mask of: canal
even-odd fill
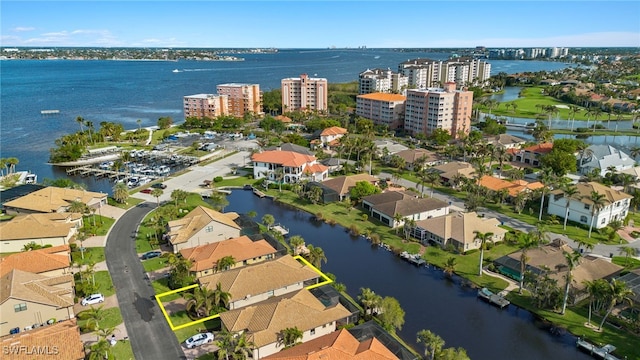
[[[499,359],[512,360],[567,359],[588,360],[589,356],[578,351],[575,346],[576,338],[568,333],[553,333],[549,326],[539,321],[530,313],[512,305],[502,310],[477,299],[475,290],[461,285],[460,279],[446,280],[441,270],[432,267],[418,268],[383,249],[373,246],[363,238],[354,238],[348,235],[344,228],[314,221],[308,213],[275,203],[271,200],[258,198],[250,191],[237,190],[227,197],[230,204],[224,210],[242,213],[255,211],[259,222],[264,214],[272,214],[278,222],[289,228],[291,235],[301,235],[307,243],[322,247],[328,260],[322,267],[323,271],[335,274],[338,282],[345,283],[349,294],[356,299],[362,287],[370,288],[379,295],[395,297],[406,313],[404,326],[398,335],[422,354],[424,348],[416,343],[416,333],[422,329],[428,329],[440,335],[446,342],[445,347],[464,347],[471,359]]]

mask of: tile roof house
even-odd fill
[[[302,343],[312,340],[335,331],[339,323],[345,323],[351,312],[339,303],[332,306],[327,307],[307,290],[303,289],[296,292],[277,297],[249,306],[240,309],[227,311],[220,314],[222,325],[229,332],[245,332],[248,340],[254,342],[253,359],[259,359],[278,352],[284,347],[280,340],[280,334],[283,329],[296,327],[303,332]]]
[[[424,167],[430,166],[434,166],[442,164],[445,162],[439,155],[431,151],[425,149],[419,148],[414,149],[409,149],[400,151],[392,155],[398,156],[404,160],[406,164],[406,168],[410,170],[414,170],[414,163],[418,161],[423,158],[425,159]],[[415,169],[417,171],[422,169]]]
[[[178,253],[180,250],[238,237],[240,236],[241,228],[233,221],[239,216],[235,213],[221,213],[212,209],[201,206],[199,206],[180,219],[168,222],[166,235],[173,248],[174,253]]]
[[[379,179],[368,174],[364,174],[359,174],[347,176],[341,176],[325,180],[321,184],[322,187],[328,188],[336,192],[339,196],[340,200],[344,199],[345,197],[349,197],[349,192],[358,182],[365,181],[375,185]]]
[[[25,332],[0,338],[4,355],[11,354],[7,359],[18,360],[33,360],[50,359],[81,360],[85,359],[84,345],[80,337],[80,332],[75,319],[66,321],[62,321],[49,325]]]
[[[75,317],[73,308],[74,302],[73,275],[69,274],[53,277],[30,273],[17,269],[13,269],[0,277],[0,311],[2,318],[0,325],[0,335],[7,335],[13,328],[28,329],[35,324],[42,324],[52,319],[59,320],[71,319]]]
[[[491,241],[495,243],[503,241],[507,230],[499,227],[501,223],[498,219],[492,218],[479,217],[477,213],[473,212],[464,213],[458,212],[444,216],[418,221],[416,224],[415,236],[424,243],[430,241],[438,244],[443,247],[452,244],[459,252],[464,252],[475,249],[479,249],[481,245],[480,241],[475,239],[476,235],[474,231],[485,233],[493,233]]]
[[[514,149],[518,148],[526,143],[526,140],[509,134],[499,134],[499,135],[484,137],[488,144],[492,144],[495,147],[501,147],[507,149]]]
[[[254,168],[253,175],[255,179],[267,178],[270,181],[276,182],[281,181],[284,183],[296,183],[304,179],[315,181],[322,181],[328,177],[328,167],[318,163],[315,156],[302,154],[292,151],[276,151],[266,151],[252,155],[253,166]],[[282,171],[282,180],[278,179],[278,172]]]
[[[265,151],[290,151],[305,155],[311,156],[315,156],[315,153],[306,147],[291,143],[283,143],[283,144],[266,148]]]
[[[337,146],[338,144],[337,140],[339,139],[348,133],[347,129],[335,126],[326,128],[320,133],[320,141],[323,146]]]
[[[582,174],[586,174],[590,173],[594,170],[598,170],[601,176],[605,175],[610,171],[609,168],[614,168],[616,172],[633,168],[635,165],[635,160],[623,151],[609,145],[590,145],[585,153],[591,154],[583,158],[578,157],[578,171]]]
[[[378,340],[374,337],[363,341],[359,341],[346,329],[342,329],[320,337],[262,358],[266,360],[319,360],[323,359],[342,360],[384,360],[399,359],[395,355]]]
[[[180,251],[184,259],[191,261],[191,265],[190,271],[198,278],[211,274],[217,271],[217,262],[222,258],[231,255],[236,262],[230,269],[256,263],[274,258],[278,251],[265,240],[252,241],[248,236],[241,236],[239,237],[221,241],[191,248],[187,248]]]
[[[97,208],[107,204],[107,194],[74,189],[62,188],[49,186],[3,204],[5,211],[9,214],[40,213],[65,212],[69,207],[73,201],[79,201],[90,207]]]
[[[444,164],[436,166],[431,168],[440,173],[440,177],[444,183],[447,183],[451,185],[460,185],[458,184],[451,184],[452,180],[456,178],[456,176],[461,176],[467,179],[472,179],[475,172],[474,167],[470,163],[458,161],[450,162]]]
[[[0,277],[14,269],[16,269],[32,273],[47,276],[58,276],[71,273],[70,249],[68,245],[61,245],[59,246],[44,248],[36,250],[24,251],[0,258]]]
[[[433,198],[420,198],[407,192],[395,191],[387,191],[383,193],[371,195],[362,198],[362,205],[364,209],[370,212],[372,218],[379,220],[384,224],[393,228],[403,225],[408,218],[417,221],[424,219],[445,215],[449,213],[449,204],[443,201]],[[404,219],[398,222],[394,216],[399,213]]]
[[[70,240],[76,235],[83,222],[82,215],[77,213],[31,213],[33,214],[18,215],[9,221],[4,221],[0,222],[0,232],[1,252],[18,252],[23,250],[25,245],[35,243],[42,246],[47,245],[57,246],[64,245],[68,245]]]
[[[525,271],[537,276],[548,274],[550,278],[557,280],[558,284],[565,284],[565,279],[568,268],[564,253],[574,253],[573,249],[560,239],[556,239],[549,244],[527,250],[528,259]],[[580,258],[579,263],[572,271],[573,280],[570,286],[570,300],[574,303],[583,299],[587,296],[584,281],[592,281],[598,279],[609,279],[618,275],[624,268],[613,263],[608,259],[595,256],[587,255]],[[520,267],[521,251],[517,251],[495,260],[498,271],[517,280],[520,280]]]
[[[514,197],[523,192],[529,192],[545,187],[541,182],[528,182],[524,180],[518,180],[510,181],[502,179],[497,178],[489,175],[484,175],[479,181],[478,185],[482,186],[492,191],[497,192],[506,189],[510,197]]]
[[[569,207],[568,220],[589,226],[593,223],[593,228],[598,229],[605,227],[612,221],[624,219],[629,211],[632,195],[611,188],[596,182],[590,182],[586,183],[580,182],[576,184],[578,193],[569,199],[564,196],[564,192],[560,189],[554,190],[550,192],[547,204],[547,212],[551,215],[556,215],[564,220],[567,208],[567,199],[569,202]],[[596,212],[592,214],[593,206],[593,202],[591,198],[592,191],[604,196],[604,206]]]
[[[281,295],[302,289],[307,286],[317,283],[320,275],[312,269],[287,254],[276,259],[217,273],[199,278],[200,285],[214,290],[219,282],[223,290],[231,294],[229,309],[236,309],[263,301],[275,296]]]
[[[553,143],[543,143],[524,148],[519,150],[514,148],[510,149],[510,153],[512,154],[512,161],[526,164],[534,166],[539,166],[540,164],[539,158],[543,155],[547,154],[552,151],[553,147]]]

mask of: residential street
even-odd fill
[[[186,359],[180,343],[166,321],[154,298],[155,293],[149,282],[145,278],[145,272],[135,250],[134,238],[139,224],[147,213],[156,206],[152,203],[142,203],[126,212],[121,218],[116,221],[108,236],[105,252],[106,261],[116,290],[117,298],[134,354],[136,359],[167,360]]]

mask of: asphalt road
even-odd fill
[[[105,252],[106,261],[116,290],[117,298],[134,354],[137,360],[168,360],[187,359],[180,344],[170,328],[154,298],[155,293],[150,283],[145,277],[145,273],[135,249],[135,234],[138,226],[146,214],[156,206],[152,203],[142,203],[128,211],[113,225],[108,237]]]

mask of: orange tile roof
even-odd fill
[[[325,166],[321,164],[313,164],[315,165],[308,166],[304,169],[304,173],[311,174],[323,173],[323,172],[328,170],[328,167]]]
[[[37,274],[41,273],[70,267],[69,248],[68,244],[54,247],[28,251],[14,254],[8,256],[0,259],[0,276],[4,275],[10,271],[16,269]]]
[[[497,178],[489,175],[485,175],[479,180],[479,185],[493,191],[499,191],[503,189],[507,189],[510,196],[515,196],[519,193],[526,190],[535,190],[544,187],[543,183],[538,182],[534,182],[530,183],[521,180],[514,182],[509,181]]]
[[[2,344],[2,348],[14,352],[6,359],[19,360],[50,359],[80,360],[85,358],[84,348],[80,336],[80,332],[75,319],[72,319],[26,332],[7,336],[1,338]],[[44,353],[39,353],[35,351],[42,349]]]
[[[366,360],[380,360],[399,359],[375,337],[364,341],[360,342],[350,333],[345,328],[334,332],[281,351],[277,353],[263,358],[266,360],[318,360],[322,359],[341,360],[359,359]]]
[[[283,166],[294,167],[298,167],[304,164],[313,162],[316,160],[315,156],[301,154],[296,152],[290,151],[283,151],[273,150],[271,151],[266,151],[252,155],[252,161],[260,162],[277,164]]]
[[[383,101],[387,101],[391,102],[393,101],[398,102],[407,100],[406,99],[406,97],[402,95],[397,94],[383,93],[371,93],[369,94],[359,95],[356,97],[372,100]]]
[[[321,133],[321,136],[338,135],[342,134],[346,134],[348,133],[347,129],[335,126],[324,129]]]
[[[278,120],[284,123],[291,123],[292,121],[292,119],[288,117],[281,115],[279,115],[274,118],[274,119]]]
[[[524,148],[523,150],[526,151],[532,152],[545,154],[550,152],[553,148],[553,143],[542,143],[536,145]]]
[[[199,246],[182,250],[180,252],[184,258],[190,260],[192,263],[191,271],[200,271],[208,269],[212,269],[218,260],[226,256],[232,256],[236,262],[240,262],[250,259],[270,254],[274,254],[278,251],[270,245],[265,240],[261,240],[254,242],[247,236],[242,236],[237,238],[225,240],[220,242]]]

